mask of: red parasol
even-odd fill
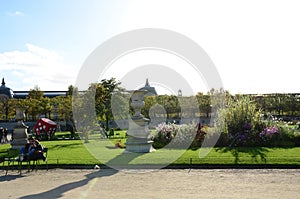
[[[51,120],[47,118],[40,118],[37,122],[34,127],[34,130],[37,135],[41,135],[42,131],[43,132],[47,133],[47,135],[52,136],[55,132],[57,128],[57,124]]]

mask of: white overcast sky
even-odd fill
[[[84,61],[95,48],[108,39],[123,32],[141,28],[160,28],[175,31],[188,37],[199,44],[213,61],[221,76],[224,88],[232,93],[248,93],[299,92],[300,40],[300,1],[294,0],[258,0],[246,1],[240,0],[180,1],[154,0],[124,1],[120,0],[104,1],[70,1],[48,0],[37,2],[32,0],[26,1],[0,1],[0,23],[1,27],[0,48],[0,78],[4,77],[8,86],[15,90],[28,90],[37,85],[43,90],[66,90],[69,85],[73,84]],[[199,84],[199,79],[191,77],[189,81],[191,86]],[[166,63],[154,55],[155,63]],[[115,68],[116,76],[124,76],[124,74],[118,74],[119,69]],[[142,64],[140,60],[136,62]],[[142,82],[137,82],[138,86]]]

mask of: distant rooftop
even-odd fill
[[[139,89],[140,90],[146,90],[149,92],[145,95],[151,96],[155,96],[158,95],[155,89],[155,87],[151,87],[149,83],[148,78],[146,80],[145,86]]]
[[[67,92],[68,91],[43,91],[44,97],[55,98],[53,97],[62,96],[66,96]],[[14,98],[19,99],[24,99],[29,95],[29,91],[14,91]]]
[[[29,91],[14,91],[8,87],[6,86],[4,78],[2,78],[2,82],[0,88],[0,98],[5,99],[9,99],[13,98],[18,99],[24,99],[29,95]],[[59,96],[65,96],[67,95],[67,91],[42,91],[44,95],[44,97],[48,97],[51,98]]]
[[[10,99],[13,98],[14,93],[13,93],[12,89],[11,89],[8,87],[6,87],[4,78],[2,78],[2,82],[0,88],[0,95],[3,99],[3,97],[6,98]]]

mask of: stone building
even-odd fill
[[[148,96],[157,96],[158,95],[155,89],[155,87],[150,86],[148,79],[147,77],[146,81],[145,86],[139,89],[140,90],[146,90],[149,92],[145,95]]]
[[[12,90],[12,88],[11,90],[8,86],[7,88],[5,84],[4,78],[2,78],[2,82],[0,88],[0,99],[3,103],[3,101],[7,101],[9,99],[13,98],[14,94]]]

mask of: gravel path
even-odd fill
[[[229,198],[262,198],[266,199],[283,198],[300,198],[300,170],[292,169],[286,170],[282,169],[278,170],[275,169],[271,170],[255,169],[251,170],[227,169],[214,170],[204,169],[180,170],[176,169],[148,170],[136,170],[118,171],[110,169],[90,170],[77,170],[53,169],[48,171],[44,170],[40,170],[28,173],[24,172],[22,177],[15,171],[10,171],[6,177],[4,171],[0,171],[0,199],[13,198],[31,199],[37,198],[41,198],[45,199],[50,198],[126,198],[173,198],[220,198],[224,199]]]

